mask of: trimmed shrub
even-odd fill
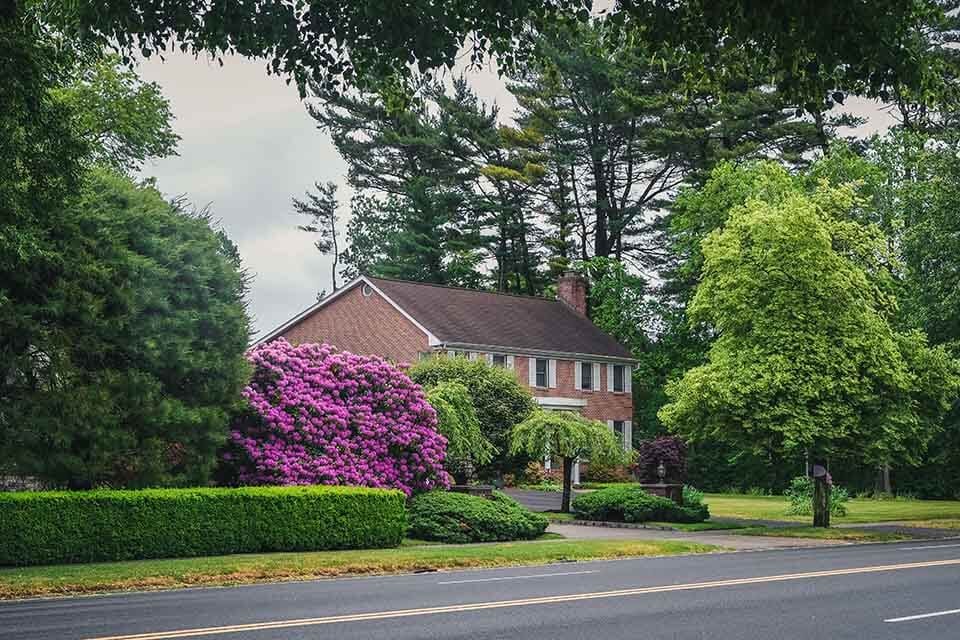
[[[581,495],[574,499],[572,506],[575,514],[578,518],[588,520],[629,522],[631,523],[653,521],[686,523],[701,522],[709,518],[709,512],[705,504],[697,503],[681,506],[666,498],[649,494],[634,484],[620,487],[612,487]]]
[[[409,510],[410,525],[408,535],[412,538],[452,543],[488,542],[532,539],[542,535],[548,525],[547,517],[528,510],[501,492],[494,492],[491,499],[456,492],[433,491],[416,496],[410,501]]]
[[[311,487],[255,487],[244,488],[152,489],[136,491],[104,490],[77,492],[31,492],[0,494],[0,565],[25,565],[198,556],[280,551],[304,551],[392,547],[400,544],[406,527],[405,495],[398,491],[351,487]]]
[[[787,511],[787,515],[813,515],[814,480],[807,476],[796,476],[791,482],[790,486],[783,494],[789,499],[790,505]],[[846,489],[833,484],[830,493],[830,513],[834,516],[847,516],[847,509],[846,504],[850,498]]]
[[[255,369],[252,381],[244,391],[250,409],[237,420],[231,433],[231,446],[224,455],[226,484],[346,485],[401,489],[405,494],[448,486],[449,476],[443,467],[447,440],[437,432],[437,414],[427,402],[420,386],[382,358],[334,351],[329,345],[305,344],[294,346],[281,339],[251,349],[248,356]]]

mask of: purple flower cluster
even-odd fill
[[[400,489],[406,493],[449,486],[450,479],[443,467],[447,441],[438,431],[435,410],[428,404],[420,386],[383,359],[336,351],[328,345],[304,344],[295,347],[282,339],[253,348],[247,355],[254,367],[253,380],[243,393],[253,412],[234,424],[230,437],[232,454],[223,456],[235,469],[241,484],[306,484],[351,485]]]

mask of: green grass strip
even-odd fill
[[[531,565],[565,561],[579,561],[711,552],[720,548],[709,545],[672,541],[613,540],[545,540],[525,542],[454,545],[442,545],[411,542],[395,549],[286,553],[250,554],[207,557],[13,568],[0,569],[0,599],[208,585],[229,585],[262,582],[410,572],[418,571]]]

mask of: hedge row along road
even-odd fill
[[[0,493],[0,565],[24,565],[201,556],[241,553],[394,547],[401,543],[406,527],[405,497],[401,491],[346,487],[249,487],[245,488],[160,489],[133,491],[46,492]]]

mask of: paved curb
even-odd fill
[[[555,524],[562,525],[566,524],[571,525],[613,528],[636,529],[641,529],[665,531],[676,532],[684,532],[670,526],[641,523],[633,523],[606,521],[570,520],[568,521],[551,521],[551,524]]]

